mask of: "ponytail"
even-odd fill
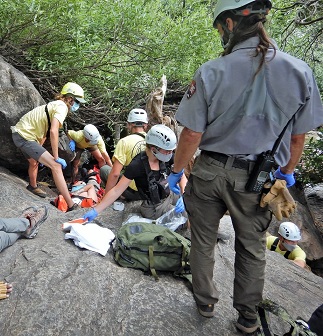
[[[259,73],[265,62],[265,57],[267,53],[269,48],[273,48],[274,52],[273,59],[276,53],[276,49],[274,45],[271,41],[264,27],[264,23],[266,22],[266,16],[262,14],[254,14],[247,16],[243,17],[234,15],[232,12],[228,11],[219,16],[218,22],[225,22],[227,18],[231,18],[236,24],[230,37],[227,48],[223,51],[221,55],[224,56],[230,54],[235,46],[240,43],[250,38],[255,36],[259,37],[259,43],[256,48],[256,51],[254,57],[261,55],[260,62],[257,70],[255,76]]]

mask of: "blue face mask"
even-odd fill
[[[77,101],[74,101],[74,103],[71,107],[71,112],[73,112],[73,113],[77,111],[79,109],[80,105]]]

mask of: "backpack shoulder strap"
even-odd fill
[[[45,108],[45,112],[47,117],[48,123],[48,129],[46,134],[46,138],[49,138],[51,125],[49,114],[48,110],[48,106],[46,103]]]
[[[146,153],[144,152],[141,153],[141,158],[143,163],[148,177],[151,175],[153,175],[148,161],[148,157]],[[165,162],[161,161],[159,161],[159,170],[162,175],[163,175],[167,172],[167,168],[166,167]]]
[[[289,255],[290,255],[291,251],[286,251],[284,255],[284,256],[287,260]]]
[[[139,132],[133,132],[135,133],[131,133],[134,134],[138,135],[145,139],[146,137],[147,136]]]
[[[145,152],[141,152],[141,159],[145,169],[147,176],[152,175],[152,173],[149,163],[147,154]]]
[[[279,238],[277,237],[274,241],[270,248],[271,251],[275,251],[277,247],[279,242]],[[284,256],[287,260],[291,252],[290,251],[286,251],[284,254]]]
[[[268,317],[266,312],[264,308],[260,305],[259,307],[258,305],[258,314],[260,321],[260,323],[262,328],[261,332],[262,331],[263,336],[272,336],[272,334],[269,328],[268,321],[267,322]]]
[[[277,237],[274,241],[270,248],[271,251],[275,251],[277,247],[279,242],[279,238]]]
[[[159,160],[160,173],[166,178],[167,170],[165,163],[166,162],[160,161]]]
[[[148,185],[150,185],[150,177],[155,180],[153,176],[149,165],[148,158],[145,152],[141,152],[140,154],[141,160],[145,169],[146,175],[147,173]],[[147,196],[141,188],[137,186],[138,191],[142,198],[146,200],[149,200],[148,196]]]
[[[298,335],[307,336],[313,336],[317,335],[308,329],[304,328],[304,326],[297,323],[286,310],[286,309],[274,302],[267,299],[260,302],[258,306],[258,314],[260,318],[261,327],[261,331],[260,335],[269,336],[278,336],[270,331],[269,324],[270,320],[267,313],[271,313],[277,316],[282,320],[286,322],[290,325],[290,332],[284,335],[294,336]]]

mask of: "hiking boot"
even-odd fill
[[[46,192],[45,192],[37,186],[38,187],[33,188],[35,187],[33,187],[29,184],[26,188],[27,190],[32,192],[34,194],[38,196],[43,198],[47,197],[47,196]]]
[[[251,334],[255,332],[258,328],[259,327],[257,319],[248,319],[240,315],[236,324],[236,328],[239,330],[248,334]]]
[[[79,209],[79,205],[76,203],[74,203],[73,206],[67,209],[66,212],[68,212]]]
[[[202,305],[197,304],[198,310],[199,313],[204,317],[210,318],[214,316],[215,314],[214,308],[214,304]]]
[[[24,237],[29,239],[34,238],[37,234],[42,223],[47,219],[48,215],[48,209],[45,205],[38,208],[34,207],[30,207],[24,210],[21,216],[29,220],[30,224],[30,225],[24,234]]]

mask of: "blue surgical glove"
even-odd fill
[[[76,144],[74,140],[70,140],[69,145],[69,149],[70,147],[71,151],[75,151],[76,145]]]
[[[295,180],[293,172],[292,174],[286,174],[282,173],[280,167],[274,172],[274,177],[278,179],[285,180],[287,188],[288,188],[295,184]]]
[[[180,189],[178,185],[178,183],[181,179],[182,176],[184,172],[184,169],[178,173],[171,172],[171,173],[168,177],[168,181],[170,190],[176,194],[179,195],[180,193]]]
[[[64,169],[67,167],[66,161],[64,159],[60,158],[59,158],[54,161],[60,164],[61,164],[63,170]]]
[[[93,221],[98,215],[98,211],[97,213],[96,209],[93,208],[93,209],[84,214],[83,219],[87,219],[88,221],[89,222]]]
[[[175,211],[176,213],[180,213],[184,211],[185,211],[184,200],[183,202],[183,197],[181,196],[177,201],[175,207]]]

